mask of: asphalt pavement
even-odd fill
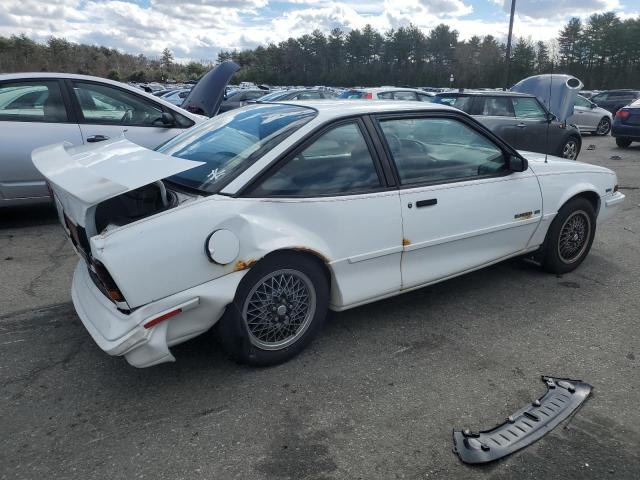
[[[579,269],[562,277],[546,274],[533,265],[514,260],[417,291],[341,313],[333,313],[317,340],[302,354],[284,365],[260,369],[239,366],[225,358],[208,333],[173,349],[177,362],[139,370],[100,351],[75,315],[69,296],[71,273],[76,259],[50,209],[34,207],[0,211],[0,479],[430,479],[434,478],[523,479],[637,479],[640,475],[640,342],[640,143],[627,150],[617,149],[612,138],[585,136],[581,160],[614,168],[627,199],[615,220],[599,226],[591,253]],[[452,451],[452,428],[488,429],[545,392],[540,375],[582,379],[594,385],[593,394],[576,414],[536,443],[500,461],[482,466],[463,465]]]

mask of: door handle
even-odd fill
[[[516,125],[516,127],[521,128],[526,128],[527,125],[524,123],[520,123]]]
[[[95,135],[87,137],[86,141],[89,143],[94,143],[104,141],[109,139],[109,137],[104,135]]]
[[[416,207],[419,208],[428,206],[432,206],[437,204],[437,199],[433,198],[435,199],[420,200],[416,202]]]

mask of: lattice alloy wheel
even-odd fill
[[[251,344],[258,348],[265,350],[281,350],[293,344],[302,337],[314,318],[316,307],[316,292],[312,281],[303,272],[293,269],[279,269],[265,275],[254,284],[245,299],[242,310],[242,317],[246,326]]]
[[[571,213],[564,222],[560,230],[558,245],[558,255],[561,261],[567,264],[573,263],[580,258],[588,246],[588,242],[591,234],[591,222],[590,218],[584,210],[578,210]]]

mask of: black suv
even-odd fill
[[[621,89],[617,90],[609,90],[601,92],[591,97],[590,100],[598,105],[598,106],[607,110],[614,114],[621,108],[632,103],[640,98],[640,91],[628,89]]]
[[[434,97],[434,102],[452,106],[472,115],[492,131],[516,149],[554,155],[570,159],[576,159],[580,151],[582,141],[578,127],[560,122],[532,95],[522,93],[499,91],[463,91],[440,93]]]

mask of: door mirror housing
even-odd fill
[[[595,103],[591,103],[590,106],[591,110],[592,109],[598,108],[598,105]]]
[[[510,171],[517,172],[525,172],[528,168],[528,162],[525,158],[514,155],[509,156],[508,167]]]
[[[162,126],[169,127],[174,126],[176,125],[176,121],[173,115],[169,112],[162,112],[161,116],[158,120],[158,124],[159,122]]]
[[[550,112],[547,112],[546,117],[547,122],[550,123],[557,119],[556,115]]]

